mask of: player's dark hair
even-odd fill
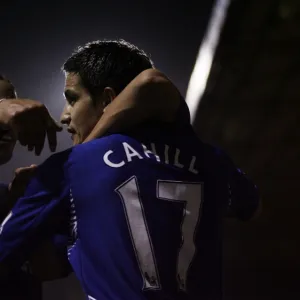
[[[8,93],[7,97],[11,98],[15,98],[16,96],[16,90],[14,86],[10,80],[5,76],[1,74],[0,75],[0,81],[6,81],[10,86],[9,90],[6,92]]]
[[[151,60],[144,51],[129,43],[123,40],[101,40],[88,43],[82,47],[79,47],[67,60],[63,66],[63,70],[68,73],[75,73],[80,76],[83,86],[87,89],[94,99],[101,93],[105,87],[111,87],[118,94],[139,74],[146,69],[153,68],[153,64]]]

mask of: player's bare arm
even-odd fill
[[[180,104],[180,94],[178,90],[168,78],[163,73],[156,69],[147,69],[138,75],[135,79],[130,82],[122,92],[113,99],[109,105],[105,108],[104,113],[97,124],[89,135],[85,141],[91,140],[109,133],[114,133],[127,130],[135,125],[148,120],[155,120],[163,122],[172,122],[175,120]]]

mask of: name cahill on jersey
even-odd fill
[[[143,144],[141,144],[141,150],[138,151],[125,141],[119,144],[123,149],[125,155],[123,160],[116,161],[113,150],[108,150],[103,156],[103,160],[106,165],[112,168],[120,168],[133,161],[133,159],[144,159],[155,158],[157,162],[168,164],[172,165],[179,168],[185,168],[190,172],[194,174],[198,174],[198,170],[195,168],[197,157],[193,156],[190,158],[189,163],[183,164],[180,161],[180,156],[181,150],[177,148],[174,149],[169,147],[169,146],[165,144],[163,153],[158,154],[156,150],[156,145],[153,143],[150,144],[150,149]],[[170,155],[170,153],[175,153],[174,155]]]

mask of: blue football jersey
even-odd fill
[[[24,267],[15,270],[7,276],[4,280],[0,280],[0,298],[7,300],[35,300],[42,299],[41,285],[39,281],[35,279],[29,271],[28,266],[22,266]],[[8,195],[8,185],[6,184],[0,183],[0,222],[2,223],[3,219],[5,218],[5,214],[7,209]]]
[[[127,135],[112,135],[83,144],[51,157],[41,166],[26,192],[1,226],[0,243],[0,265],[21,263],[35,246],[43,239],[56,233],[62,222],[55,222],[58,216],[63,215],[70,220],[68,258],[89,299],[221,299],[221,261],[222,219],[230,203],[233,209],[237,208],[237,215],[244,210],[254,211],[258,201],[256,189],[234,166],[223,153],[202,143],[189,128],[179,131],[156,129],[152,127],[142,129]],[[245,194],[241,193],[246,185]]]

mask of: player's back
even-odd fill
[[[70,155],[68,170],[72,197],[73,245],[69,250],[69,259],[86,292],[91,299],[220,299],[221,293],[221,220],[228,198],[228,190],[227,171],[223,169],[217,161],[215,153],[199,141],[190,129],[178,132],[149,129],[143,129],[129,136],[125,135],[113,135],[75,147]]]

